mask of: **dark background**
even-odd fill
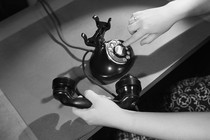
[[[28,6],[27,0],[0,0],[0,21],[1,21],[16,13],[20,11]]]

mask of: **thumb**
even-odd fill
[[[87,114],[89,114],[91,110],[91,108],[87,109],[81,109],[73,107],[72,108],[72,112],[76,115],[84,119],[85,119],[86,116],[87,118]],[[100,96],[91,90],[86,90],[84,93],[85,98],[86,98],[91,102],[94,104],[98,99]]]
[[[84,93],[84,95],[87,99],[93,103],[97,101],[99,97],[100,96],[93,91],[91,90],[86,90]]]
[[[153,41],[161,35],[158,34],[151,34],[149,35],[145,38],[141,40],[140,44],[143,45],[151,43]]]

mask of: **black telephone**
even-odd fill
[[[98,28],[93,36],[89,38],[87,38],[86,34],[82,33],[81,35],[86,45],[90,46],[95,48],[91,57],[89,61],[90,67],[90,71],[93,77],[98,80],[102,84],[108,84],[120,79],[115,85],[117,96],[114,97],[113,101],[117,103],[120,107],[132,110],[135,109],[139,96],[141,89],[141,85],[139,80],[135,77],[129,74],[125,74],[131,69],[135,61],[135,57],[131,46],[122,46],[123,41],[116,39],[108,41],[105,41],[104,36],[105,32],[111,28],[111,23],[110,25],[111,18],[109,18],[107,22],[100,21],[98,16],[93,16],[94,21],[95,20],[97,28]],[[79,92],[77,88],[77,84],[78,82],[66,77],[58,77],[53,80],[52,89],[53,87],[53,94],[54,98],[58,100],[63,104],[67,106],[71,106],[79,108],[88,108],[92,106],[91,102],[84,97]],[[90,78],[86,75],[89,80]]]

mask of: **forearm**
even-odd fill
[[[210,0],[175,0],[170,2],[164,7],[167,7],[169,12],[171,11],[175,16],[177,21],[182,19],[185,18],[193,16],[197,16],[209,13],[210,11]]]
[[[116,123],[118,124],[114,127],[127,131],[139,134],[162,139],[191,139],[189,140],[196,139],[210,139],[209,129],[210,125],[210,113],[159,113],[139,112],[125,111],[123,116],[125,116],[121,123]]]

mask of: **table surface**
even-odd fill
[[[28,127],[32,130],[37,139],[53,140],[62,139],[77,139],[82,137],[85,139],[95,132],[96,128],[85,124],[85,122],[75,116],[72,112],[70,107],[63,106],[57,101],[53,99],[51,85],[53,79],[58,76],[67,76],[72,78],[76,78],[82,76],[81,63],[81,59],[84,53],[80,51],[68,48],[64,48],[54,42],[46,32],[46,28],[56,37],[56,32],[49,18],[44,18],[46,14],[38,3],[35,5],[0,23],[0,88]],[[141,47],[138,42],[132,44],[137,59],[130,73],[138,77],[141,82],[143,88],[142,95],[156,83],[167,74],[168,70],[181,58],[185,56],[209,35],[210,31],[206,29],[210,26],[208,22],[198,18],[190,18],[177,23],[166,33],[152,43]],[[65,37],[72,46],[86,47],[80,35],[83,32],[90,36],[92,36],[96,29],[92,16],[96,14],[102,20],[107,20],[110,16],[112,19],[111,24],[112,26],[105,36],[107,40],[115,38],[124,40],[130,36],[126,29],[127,27],[127,20],[133,12],[163,5],[167,2],[160,0],[153,2],[135,0],[131,2],[124,0],[119,4],[110,0],[106,1],[88,0],[85,1],[69,1],[65,6],[55,7],[56,13],[60,19],[62,24],[63,33]],[[82,79],[78,86],[82,93],[85,89],[91,89],[100,94],[107,94],[103,90],[96,86],[91,84],[87,79]],[[114,92],[114,83],[104,86]]]

